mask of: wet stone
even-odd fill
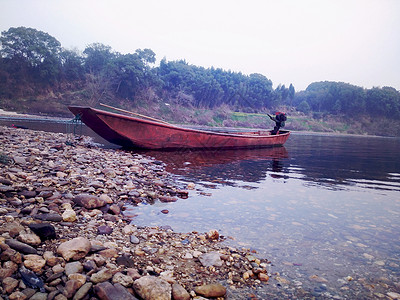
[[[42,241],[48,240],[55,239],[57,238],[55,229],[53,225],[49,223],[38,223],[36,224],[30,224],[28,225],[31,230],[36,234],[39,236]]]

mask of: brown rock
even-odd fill
[[[4,278],[11,277],[13,275],[14,271],[13,269],[9,268],[0,268],[0,280],[3,280]]]
[[[175,282],[172,286],[172,298],[175,300],[190,300],[190,295],[180,284],[176,283]]]
[[[267,282],[269,280],[269,276],[267,274],[263,273],[259,273],[258,276],[259,280],[264,281],[262,282]]]
[[[106,249],[98,252],[98,254],[102,256],[103,257],[110,258],[114,258],[118,257],[118,250],[114,248],[109,248],[111,249]]]
[[[9,297],[10,300],[23,300],[27,299],[27,296],[21,292],[19,291],[15,291],[17,292],[12,293]]]
[[[207,234],[207,238],[211,240],[218,240],[219,238],[219,232],[217,230],[214,229],[210,230]]]
[[[134,280],[136,280],[140,278],[141,276],[138,271],[137,269],[132,268],[128,268],[127,271],[127,275],[131,277]]]
[[[0,227],[0,234],[2,234],[8,232],[11,237],[14,237],[20,233],[24,228],[23,226],[16,222],[9,222],[11,223],[6,223]]]
[[[46,262],[46,260],[42,257],[38,255],[34,254],[24,255],[24,266],[29,269],[36,273],[41,273],[44,266],[45,266]]]
[[[17,239],[22,242],[33,246],[37,246],[41,244],[41,240],[40,237],[35,234],[27,234],[23,233],[25,234],[20,234]]]
[[[25,158],[23,157],[18,156],[14,156],[13,159],[16,164],[21,165],[26,165],[26,163],[27,163]]]
[[[121,211],[119,206],[115,204],[112,204],[109,209],[114,215],[119,215]]]
[[[159,196],[159,200],[162,202],[176,202],[178,199],[176,197],[166,196]]]
[[[3,281],[3,288],[6,293],[12,293],[17,286],[18,286],[19,282],[18,280],[11,277],[5,277]]]
[[[70,298],[72,298],[75,294],[78,289],[82,286],[81,282],[74,280],[68,280],[65,285],[63,293],[65,297]]]
[[[91,248],[91,244],[89,240],[86,238],[82,237],[78,237],[63,243],[59,246],[57,250],[57,254],[61,255],[66,261],[69,261],[70,259],[74,260],[78,260],[81,258],[85,257],[88,252],[89,252]]]
[[[54,298],[54,300],[67,300],[67,298],[62,294],[57,294]],[[54,291],[54,292],[59,293],[58,291]]]
[[[3,261],[12,261],[17,264],[23,263],[22,262],[22,258],[21,254],[13,249],[10,248],[2,252],[0,256],[0,260]]]
[[[71,280],[75,280],[81,283],[81,285],[85,284],[87,279],[86,275],[77,273],[72,274],[68,275],[68,279]]]
[[[53,252],[49,251],[45,251],[43,255],[43,257],[46,261],[46,264],[49,266],[53,267],[58,264],[64,262],[64,259],[60,257],[56,257]]]
[[[226,293],[226,288],[220,284],[209,284],[205,285],[199,286],[194,289],[196,293],[197,294],[205,297],[208,298],[223,297]]]
[[[84,207],[88,209],[92,209],[102,207],[106,205],[106,201],[96,196],[88,194],[79,194],[81,195],[77,195],[73,200],[77,205]]]

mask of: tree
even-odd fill
[[[154,63],[156,62],[155,54],[151,49],[147,49],[148,48],[141,50],[142,49],[137,49],[135,52],[142,61],[147,64]]]
[[[308,114],[310,111],[310,107],[308,103],[308,102],[303,100],[298,106],[297,109],[302,112]]]
[[[76,50],[69,50],[63,49],[60,55],[61,58],[62,72],[63,79],[70,81],[81,80],[84,78],[84,66],[83,68],[84,59],[80,53]]]
[[[7,31],[3,31],[0,38],[1,46],[0,52],[3,58],[14,59],[20,59],[26,61],[33,67],[38,66],[43,63],[47,59],[57,59],[61,49],[61,43],[47,33],[32,28],[20,27],[15,28],[13,27]]]
[[[0,39],[1,45],[0,54],[3,58],[11,61],[18,66],[20,70],[24,69],[25,76],[30,76],[38,79],[44,86],[55,81],[60,71],[59,56],[61,49],[61,45],[59,41],[47,33],[32,28],[20,27],[12,27],[7,31],[3,31]]]
[[[288,96],[290,100],[290,101],[289,105],[292,106],[293,106],[293,101],[295,94],[295,89],[293,85],[291,84],[290,84],[288,92]]]
[[[87,72],[99,73],[102,72],[107,72],[107,68],[111,63],[115,56],[115,54],[110,46],[99,43],[93,43],[86,47],[83,52],[85,55],[85,67]]]

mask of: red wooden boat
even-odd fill
[[[69,106],[69,110],[95,132],[109,142],[126,147],[142,148],[147,149],[177,149],[181,148],[200,149],[227,149],[250,148],[256,148],[276,146],[280,146],[284,144],[290,135],[290,131],[280,131],[278,135],[271,135],[270,131],[232,132],[224,132],[193,129],[181,127],[161,121],[150,118],[146,119],[118,114],[89,107]]]

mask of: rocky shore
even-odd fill
[[[211,228],[209,232],[174,233],[169,227],[137,227],[125,210],[126,205],[133,205],[143,202],[152,203],[156,201],[171,202],[187,197],[190,186],[179,187],[165,170],[163,163],[138,154],[120,150],[99,148],[86,137],[77,138],[63,134],[0,127],[0,274],[2,299],[75,299],[177,299],[221,299],[230,298],[230,293],[243,287],[252,288],[269,283],[268,260],[257,258],[256,254],[247,249],[236,249],[223,245],[224,237]],[[246,298],[257,298],[249,294]]]

